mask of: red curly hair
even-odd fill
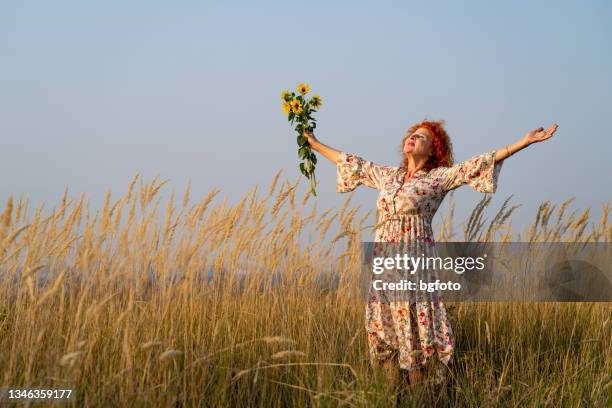
[[[408,160],[403,151],[403,147],[406,139],[412,135],[417,129],[422,127],[427,129],[433,137],[432,142],[432,154],[429,158],[423,169],[427,171],[437,167],[448,167],[452,166],[454,162],[451,141],[444,127],[445,122],[444,120],[434,121],[424,120],[412,126],[408,129],[407,133],[403,138],[400,148],[403,158],[401,166],[407,169],[408,165]]]

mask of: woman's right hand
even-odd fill
[[[319,143],[318,139],[317,139],[312,131],[307,130],[307,131],[304,132],[304,135],[307,139],[311,147],[313,147],[318,143]]]
[[[312,150],[317,152],[321,154],[335,164],[337,163],[340,156],[341,152],[322,143],[317,139],[312,131],[308,130],[304,132],[304,135],[307,139],[310,145]]]

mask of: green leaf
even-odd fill
[[[300,163],[299,166],[301,173],[305,176],[307,176],[306,170],[304,166],[304,163]]]
[[[297,138],[297,144],[301,147],[305,146],[308,142],[307,138],[300,134]]]

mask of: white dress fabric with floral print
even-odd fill
[[[448,192],[466,183],[481,193],[495,193],[497,185],[497,180],[504,161],[495,163],[495,151],[475,156],[450,167],[440,167],[427,171],[419,169],[409,181],[403,182],[407,170],[403,167],[386,166],[373,163],[353,154],[342,152],[337,162],[337,191],[343,193],[352,191],[361,184],[379,190],[377,201],[377,224],[374,242],[410,243],[419,246],[419,251],[430,253],[435,244],[433,237],[432,222],[435,213]],[[431,356],[437,355],[437,361],[447,365],[452,361],[455,347],[455,339],[445,304],[438,298],[434,301],[423,301],[419,298],[413,301],[381,299],[379,295],[370,294],[366,307],[366,326],[371,361],[373,365],[389,358],[397,358],[400,368],[410,370],[424,367]]]

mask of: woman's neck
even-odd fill
[[[412,177],[416,172],[424,167],[427,162],[427,158],[421,156],[415,157],[411,155],[407,155],[407,175],[408,177]]]

